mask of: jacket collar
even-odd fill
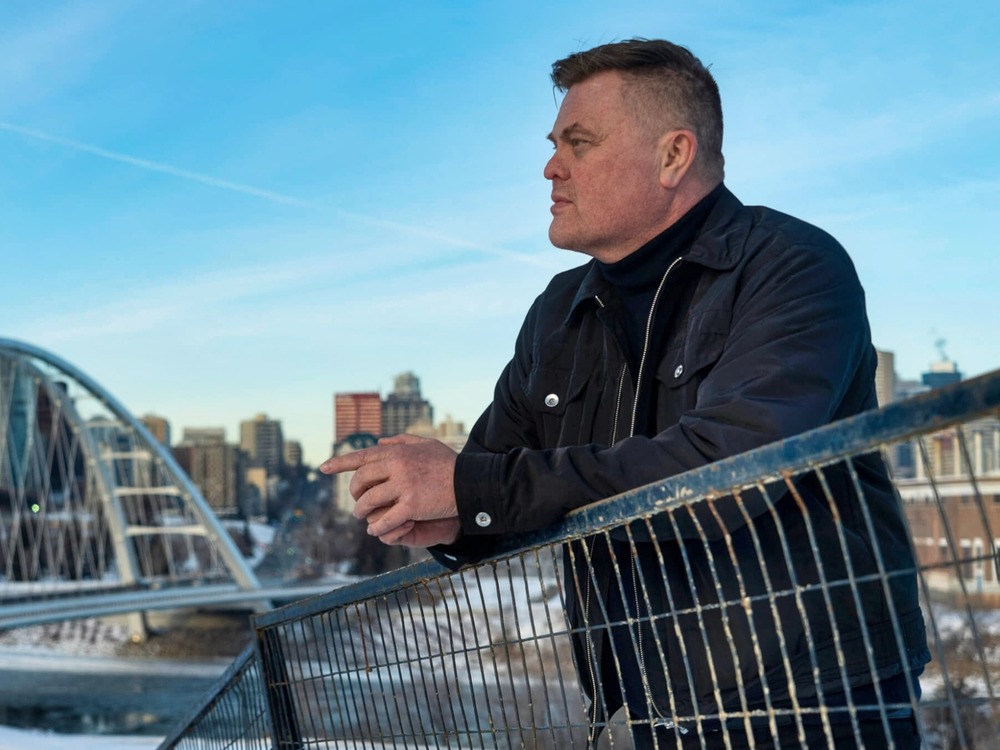
[[[723,186],[720,194],[697,238],[681,257],[684,262],[690,262],[715,270],[723,271],[735,267],[743,256],[746,235],[750,226],[749,212],[743,211],[744,206],[733,193]],[[597,267],[595,260],[591,260],[585,267],[585,273],[566,316],[567,322],[581,303],[590,302],[611,288]]]

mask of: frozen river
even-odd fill
[[[58,740],[60,735],[140,735],[160,739],[182,718],[225,669],[229,661],[191,663],[151,659],[121,659],[73,656],[42,651],[0,650],[0,729],[41,730],[50,741]],[[58,747],[33,740],[28,744],[8,744],[16,740],[0,733],[0,747]]]

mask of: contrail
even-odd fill
[[[318,204],[305,201],[289,196],[243,184],[220,179],[207,175],[182,169],[121,153],[108,150],[97,146],[0,121],[0,129],[34,139],[55,144],[140,168],[203,184],[268,200],[273,202],[305,208],[316,209],[321,208]]]
[[[398,231],[454,247],[481,252],[485,254],[508,258],[526,264],[553,268],[562,267],[546,258],[507,250],[444,235],[428,229],[346,211],[338,208],[239,183],[125,154],[75,140],[20,126],[0,120],[0,131],[6,131],[36,140],[50,143],[135,167],[210,186],[255,197],[277,203],[312,210],[331,211],[345,218]]]

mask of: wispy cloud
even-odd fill
[[[2,107],[7,111],[25,101],[33,101],[44,97],[67,80],[79,76],[100,53],[101,47],[96,38],[117,16],[122,6],[118,3],[74,3],[35,4],[38,14],[0,28],[0,87],[4,92]]]
[[[926,144],[940,142],[943,137],[979,123],[994,120],[1000,115],[1000,92],[989,91],[961,99],[924,99],[903,109],[896,102],[884,110],[863,112],[856,109],[841,111],[823,110],[809,122],[800,118],[786,124],[786,132],[781,132],[779,124],[771,121],[767,129],[749,134],[738,128],[727,153],[734,155],[728,160],[738,173],[762,175],[812,174],[912,150]],[[785,92],[785,100],[795,99],[791,92]]]
[[[265,329],[292,330],[307,318],[341,318],[344,306],[366,306],[368,317],[396,317],[411,314],[411,325],[427,317],[470,318],[522,309],[531,299],[511,301],[512,291],[503,284],[525,275],[508,264],[498,271],[494,260],[490,273],[469,275],[466,269],[452,265],[434,269],[421,262],[372,263],[372,256],[383,254],[380,250],[353,253],[287,257],[279,261],[251,264],[143,285],[122,287],[114,298],[84,309],[48,309],[42,315],[29,319],[20,329],[20,336],[53,344],[138,335],[174,336],[178,330],[189,330],[203,336],[260,335]],[[441,286],[449,288],[447,304],[442,306]]]

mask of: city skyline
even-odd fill
[[[250,7],[205,3],[139,4],[109,0],[103,3],[6,4],[0,7],[0,196],[0,296],[5,302],[1,335],[46,348],[96,378],[134,414],[161,413],[176,427],[225,426],[231,436],[240,421],[266,411],[303,443],[306,462],[316,465],[331,448],[332,393],[391,389],[393,376],[406,368],[418,373],[439,419],[448,415],[471,426],[489,401],[526,309],[553,273],[586,260],[547,243],[549,187],[541,175],[558,101],[547,78],[551,62],[577,49],[630,36],[662,36],[687,45],[709,65],[720,83],[726,119],[727,183],[744,202],[765,204],[820,225],[846,245],[866,289],[875,345],[893,350],[900,373],[919,372],[935,359],[938,338],[968,377],[1000,366],[996,271],[1000,90],[992,75],[1000,60],[992,35],[1000,10],[979,5],[912,2],[847,3],[715,2],[689,6],[577,3],[570,14],[554,5],[429,3],[395,9],[258,3]]]
[[[901,372],[894,367],[890,381],[891,398],[883,403],[881,397],[879,406],[883,406],[891,401],[908,397],[913,394],[895,392],[896,383],[909,385],[920,384],[920,380],[930,374],[940,370],[941,365],[947,365],[948,371],[964,379],[968,376],[961,369],[959,363],[949,358],[929,361],[923,370],[917,373]],[[166,414],[148,413],[136,417],[143,422],[151,418],[166,421],[167,434],[178,435],[177,426],[183,435],[193,431],[209,431],[217,427],[223,430],[228,443],[228,429],[224,426],[195,426],[174,424]],[[472,424],[454,418],[447,409],[437,410],[443,415],[430,423],[435,427],[453,422],[460,423],[467,429],[471,428]],[[356,434],[356,431],[351,431],[341,436],[335,419],[330,434],[331,455],[333,446],[349,435]],[[334,404],[338,397],[377,396],[381,402],[383,394],[379,391],[367,391],[358,393],[334,393]],[[878,347],[880,367],[882,363],[882,355],[889,354],[888,362],[894,364],[895,351]],[[366,434],[370,434],[374,437],[382,436],[381,431],[361,430]],[[398,373],[396,379],[403,375],[414,376],[412,370]],[[292,435],[284,441],[299,443],[302,442]],[[304,463],[314,466],[326,458],[316,461],[305,460]],[[182,439],[166,445],[180,445],[185,441]],[[274,415],[274,421],[282,423],[281,416]],[[386,397],[393,395],[393,390],[385,392]],[[876,387],[880,386],[878,375],[876,375]],[[920,389],[926,389],[931,386],[923,385]],[[239,423],[250,421],[242,418]],[[945,354],[940,347],[939,354]]]

